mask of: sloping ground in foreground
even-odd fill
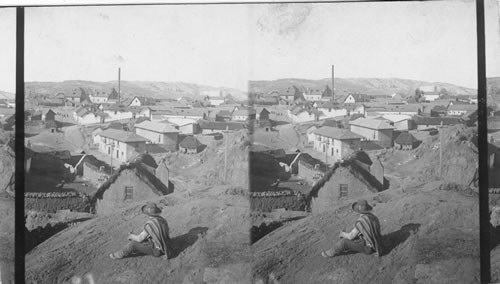
[[[250,279],[250,259],[248,228],[248,199],[227,187],[220,186],[202,189],[193,194],[179,192],[152,200],[163,206],[162,216],[166,218],[170,226],[170,234],[176,248],[176,257],[169,259],[146,256],[127,258],[120,260],[110,260],[109,254],[119,249],[127,242],[126,238],[129,232],[138,233],[147,217],[140,213],[140,208],[145,202],[134,204],[113,214],[99,217],[61,231],[26,254],[26,283],[70,283],[73,277],[82,277],[91,274],[96,283],[219,283],[223,281],[230,283],[238,282],[242,279]]]
[[[375,204],[374,212],[380,219],[385,250],[382,256],[358,254],[349,254],[326,259],[319,254],[323,251],[331,247],[337,239],[340,230],[350,230],[357,215],[350,210],[350,205],[334,208],[328,212],[307,217],[273,231],[251,246],[254,253],[253,277],[256,282],[266,283],[478,283],[480,274],[479,247],[478,196],[467,196],[460,192],[439,190],[434,186],[428,185],[399,193],[384,192],[372,196],[368,201]]]

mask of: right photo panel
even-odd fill
[[[474,1],[433,1],[429,2],[270,4],[250,6],[249,18],[249,99],[253,103],[257,120],[251,129],[252,141],[250,152],[250,183],[252,275],[254,283],[479,283],[480,279],[477,120],[477,55],[476,10]],[[497,48],[495,59],[488,66],[489,76],[498,76],[498,43],[498,2],[491,1],[487,4],[494,7],[496,26],[486,28],[495,38],[486,40]],[[491,109],[491,148],[495,149],[495,113],[496,106],[494,96],[500,95],[499,77],[488,79]],[[492,269],[498,282],[500,250],[493,250]],[[492,210],[498,214],[498,194],[491,194]],[[494,177],[496,156],[492,156],[490,176]],[[497,214],[495,225],[497,229],[500,221]]]
[[[487,121],[489,169],[488,175],[489,181],[489,212],[490,210],[491,236],[490,242],[491,250],[490,254],[491,260],[491,282],[494,283],[500,282],[500,183],[500,86],[500,1],[496,0],[487,0],[485,3],[485,35],[487,90],[487,94],[488,116]]]

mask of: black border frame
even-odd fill
[[[355,1],[343,0],[339,1],[282,1],[270,2],[266,1],[233,3],[229,1],[217,2],[156,3],[105,4],[80,4],[4,6],[0,8],[16,8],[16,110],[15,141],[16,145],[15,170],[15,190],[16,194],[15,203],[15,277],[16,283],[25,283],[25,248],[24,188],[25,184],[24,161],[25,156],[24,145],[24,104],[25,100],[24,85],[24,43],[25,7],[33,8],[38,7],[52,8],[63,7],[110,6],[148,6],[155,5],[168,6],[191,5],[248,5],[271,4],[297,4],[310,3],[321,4],[344,3],[389,2],[405,2],[407,1],[389,0],[384,1],[368,0]],[[489,283],[491,278],[490,257],[490,239],[488,175],[488,152],[487,129],[487,88],[485,48],[484,0],[475,0],[476,4],[477,44],[478,108],[479,187],[480,249],[480,267],[481,283]]]

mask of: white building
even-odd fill
[[[106,92],[102,91],[93,91],[89,96],[90,101],[95,104],[106,103],[107,103],[109,95]]]
[[[334,161],[342,159],[356,150],[360,149],[361,140],[364,137],[346,129],[336,128],[334,127],[324,126],[313,132],[315,134],[314,145],[314,149],[320,152],[325,153],[326,156],[333,157]]]
[[[447,115],[450,116],[461,116],[469,112],[475,111],[478,110],[478,106],[475,104],[453,104],[449,106],[447,110]]]
[[[311,89],[306,92],[303,92],[303,97],[304,97],[306,101],[320,101],[322,97],[322,92],[318,89]]]
[[[178,138],[179,130],[175,128],[172,124],[166,122],[148,121],[144,121],[134,126],[136,134],[137,134],[147,139],[154,144],[161,144],[167,146],[169,150],[173,151],[177,149]]]
[[[132,132],[128,132],[120,130],[110,128],[97,133],[96,135],[98,138],[94,140],[99,141],[99,151],[113,158],[122,162],[125,162],[136,157],[139,154],[145,152],[145,146],[148,139],[137,134]]]
[[[364,118],[359,118],[354,120],[349,123],[351,131],[358,134],[362,136],[367,140],[373,141],[377,141],[381,146],[390,147],[392,146],[392,142],[393,134],[394,127],[390,125],[387,121],[378,119]]]
[[[186,118],[169,118],[168,121],[177,127],[178,127],[179,131],[180,134],[184,134],[189,135],[196,134],[200,131],[199,130],[197,126],[197,120]]]
[[[395,130],[404,131],[412,130],[416,128],[416,126],[411,116],[405,115],[399,115],[387,114],[389,115],[384,115],[380,117],[388,121],[393,125]]]

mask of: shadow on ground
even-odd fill
[[[186,249],[191,246],[198,240],[200,236],[205,234],[209,228],[205,227],[196,227],[191,229],[190,229],[188,233],[175,237],[171,239],[174,250],[173,251],[172,257],[168,257],[170,258],[174,258],[176,257],[182,252]]]
[[[399,245],[407,240],[411,234],[415,234],[419,229],[421,225],[414,223],[410,223],[405,225],[404,225],[397,231],[390,233],[386,235],[382,236],[382,242],[383,250],[380,256],[383,256],[388,254],[395,248]]]

